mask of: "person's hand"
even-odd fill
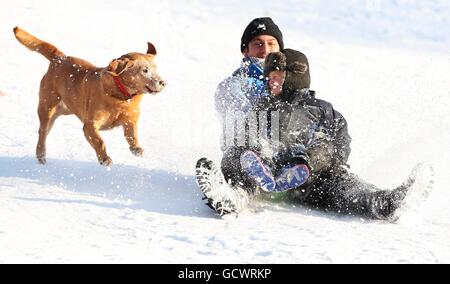
[[[323,143],[327,143],[331,141],[331,138],[327,132],[322,128],[320,128],[315,131],[312,134],[307,144],[306,149],[307,150],[314,147],[318,146]]]
[[[308,156],[306,147],[302,144],[294,144],[289,146],[281,151],[277,152],[274,156],[273,161],[277,164],[284,163],[292,161],[297,161],[301,163],[307,164],[309,160],[309,156]]]
[[[291,159],[291,160],[295,160],[300,161],[303,163],[307,164],[309,160],[309,157],[307,153],[307,148],[302,144],[295,144],[289,146],[289,152]]]
[[[289,153],[292,157],[301,156],[301,155],[305,155],[307,151],[306,147],[302,144],[293,144],[288,147]]]

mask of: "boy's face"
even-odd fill
[[[282,88],[285,78],[285,72],[283,71],[273,71],[269,73],[269,78],[268,82],[270,91],[273,96],[279,96],[282,92]]]
[[[261,35],[256,37],[250,41],[247,48],[245,48],[244,53],[243,51],[244,56],[251,57],[257,57],[255,58],[265,59],[268,54],[272,52],[278,52],[280,51],[280,47],[276,38],[272,36],[268,35]]]

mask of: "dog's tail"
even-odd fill
[[[66,56],[54,46],[37,38],[18,27],[15,27],[13,30],[16,37],[18,41],[31,50],[39,52],[49,60],[53,60],[54,58]]]

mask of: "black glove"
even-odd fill
[[[317,127],[313,129],[312,128],[309,134],[309,138],[306,144],[306,148],[309,149],[316,146],[322,144],[320,143],[328,142],[332,140],[331,138],[328,130],[322,127]]]
[[[288,146],[286,150],[285,148],[283,151],[279,152],[275,155],[273,159],[275,163],[279,165],[282,164],[292,163],[301,164],[305,164],[307,165],[309,161],[309,157],[307,153],[306,154],[306,149],[304,145],[300,144],[295,144]]]
[[[295,162],[296,163],[300,163],[305,164],[307,165],[309,161],[309,157],[307,153],[307,150],[305,146],[301,144],[293,144],[295,145],[290,145],[288,148],[290,155],[291,159],[290,160]]]

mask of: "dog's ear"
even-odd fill
[[[148,47],[147,54],[156,55],[157,55],[157,52],[155,47],[152,43],[148,42]]]
[[[127,70],[133,67],[134,65],[134,61],[128,58],[120,58],[112,61],[107,68],[107,72],[114,76],[118,76]]]

